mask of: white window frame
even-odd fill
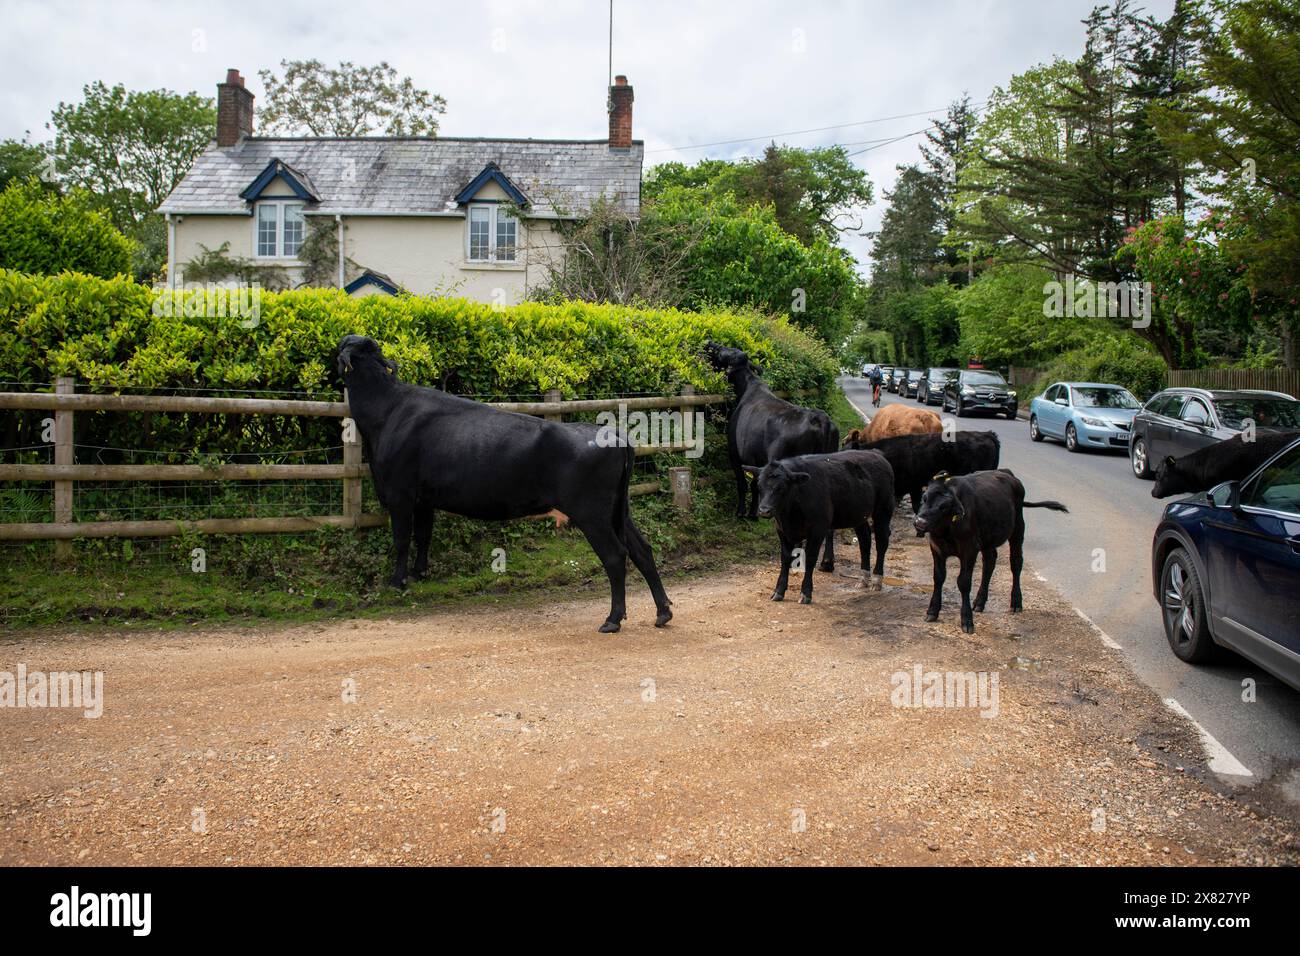
[[[477,265],[488,265],[492,264],[515,265],[520,262],[522,223],[518,217],[514,218],[515,241],[513,258],[498,258],[497,253],[498,224],[500,215],[511,216],[504,203],[480,202],[468,204],[465,215],[465,257],[467,262]],[[487,258],[477,258],[471,255],[471,227],[473,214],[476,209],[487,210],[489,214],[488,221]]]
[[[300,201],[270,199],[257,201],[254,205],[252,226],[253,234],[253,252],[255,260],[276,260],[299,261],[299,256],[297,252],[290,254],[285,254],[285,229],[287,220],[286,211],[290,206],[300,210],[304,209],[306,204]],[[260,232],[261,211],[264,207],[274,208],[276,212],[275,245],[273,253],[265,254],[261,252]],[[306,224],[303,216],[303,242],[306,238]]]

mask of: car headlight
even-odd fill
[[[961,395],[975,395],[975,388],[968,386],[966,386],[961,389]]]
[[[1107,421],[1089,417],[1081,416],[1080,419],[1085,425],[1097,428],[1107,428],[1111,426]]]

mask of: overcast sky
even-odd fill
[[[0,39],[0,137],[48,138],[49,113],[61,101],[77,101],[82,86],[97,79],[137,89],[158,88],[213,94],[227,67],[239,68],[260,97],[258,70],[303,57],[368,64],[383,60],[448,101],[443,135],[602,138],[608,134],[605,106],[609,56],[609,0],[499,0],[481,3],[413,2],[147,2],[139,0],[93,3],[2,0],[6,16]],[[1075,57],[1083,50],[1081,25],[1096,0],[882,0],[878,2],[614,0],[613,71],[627,75],[635,90],[634,136],[645,141],[647,167],[666,160],[755,155],[772,137],[797,146],[849,144],[852,152],[923,128],[955,98],[968,91],[977,104],[1013,74],[1057,56]],[[877,198],[863,225],[876,228],[897,165],[916,159],[918,136],[856,155],[875,186]],[[1167,17],[1174,0],[1146,0],[1147,13]],[[853,239],[848,246],[865,262],[867,241]],[[743,139],[749,141],[692,150],[689,146]],[[842,128],[795,135],[790,132],[834,126]]]

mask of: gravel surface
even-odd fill
[[[1291,823],[1252,806],[1205,770],[1199,742],[1054,591],[1025,569],[1025,614],[1008,615],[1009,574],[1003,552],[989,605],[972,636],[959,631],[955,589],[938,624],[924,624],[930,569],[928,548],[898,525],[883,593],[863,592],[846,543],[836,574],[818,574],[814,605],[769,602],[775,564],[672,583],[676,619],[658,632],[645,588],[632,586],[629,620],[618,636],[594,633],[608,603],[601,581],[563,603],[522,598],[488,608],[419,611],[401,618],[167,632],[93,630],[11,635],[0,644],[0,670],[103,670],[106,705],[98,720],[65,710],[0,710],[0,864],[592,864],[1124,864],[1297,863],[1300,839]],[[926,672],[974,672],[998,676],[996,707],[896,707],[896,675],[918,665]]]

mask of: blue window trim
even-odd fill
[[[278,178],[285,182],[294,193],[297,199],[308,202],[318,202],[319,198],[300,182],[287,165],[278,159],[273,159],[256,179],[240,193],[240,197],[250,202],[258,200],[261,194],[274,181]],[[267,197],[268,201],[279,198],[287,199],[291,197]]]
[[[345,286],[343,291],[350,294],[367,285],[373,285],[391,295],[399,295],[399,289],[391,283],[381,277],[370,272],[366,272]]]
[[[522,207],[529,205],[529,200],[500,169],[495,162],[490,162],[455,198],[456,203],[463,206],[473,201],[476,194],[488,181],[496,182],[507,194],[512,202]],[[489,200],[479,200],[485,202]]]

